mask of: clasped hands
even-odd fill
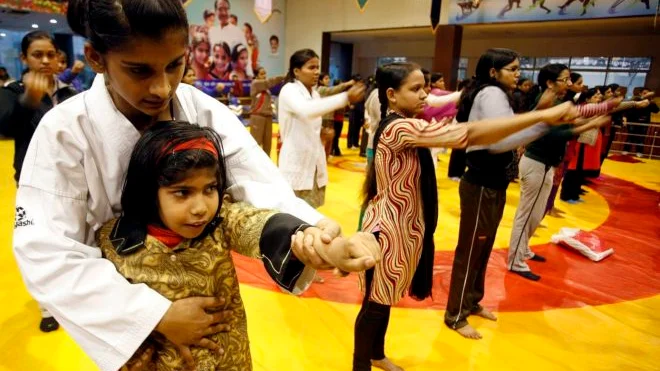
[[[341,235],[341,228],[337,223],[329,219],[323,219],[317,225],[298,232],[292,236],[291,248],[296,258],[307,266],[321,270],[335,269],[335,275],[346,275],[350,272],[360,272],[374,267],[381,259],[381,250],[377,240],[372,233],[359,232],[347,238]]]

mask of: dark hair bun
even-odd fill
[[[86,38],[89,37],[87,24],[88,22],[87,18],[89,1],[87,0],[69,0],[68,4],[67,17],[67,21],[71,29],[77,34]]]

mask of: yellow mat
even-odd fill
[[[498,323],[475,319],[471,321],[482,333],[485,338],[477,342],[464,339],[442,325],[443,311],[405,308],[394,308],[386,342],[386,353],[407,370],[658,370],[660,347],[660,295],[606,305],[524,312],[511,311],[498,313]],[[350,370],[353,344],[353,326],[359,305],[326,301],[316,298],[299,298],[242,284],[242,294],[247,309],[253,361],[256,370]],[[0,247],[0,286],[0,329],[0,370],[93,370],[98,369],[61,328],[54,333],[44,334],[38,331],[39,310],[24,288],[10,246],[13,227],[15,187],[11,165],[13,142],[0,140]],[[330,159],[330,183],[327,188],[326,204],[320,211],[340,222],[346,232],[354,231],[357,225],[359,196],[364,174],[359,171],[364,162],[354,150],[344,150],[344,156]],[[559,227],[576,224],[589,231],[602,224],[609,214],[607,201],[593,190],[585,196],[586,203],[581,205],[557,204],[568,214],[565,220],[546,218],[532,244],[545,243]],[[436,233],[437,250],[451,250],[455,248],[459,216],[457,184],[445,178],[449,155],[441,155],[438,168],[441,233]],[[604,172],[655,190],[660,190],[660,163],[646,160],[644,164],[606,163]],[[519,191],[518,185],[509,188],[505,213],[495,247],[506,248]],[[660,261],[649,261],[644,263],[657,267]]]

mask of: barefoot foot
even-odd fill
[[[394,363],[386,357],[380,360],[371,360],[371,362],[372,366],[386,371],[404,371],[404,369]]]
[[[472,325],[467,324],[467,325],[456,330],[459,334],[466,338],[471,339],[477,339],[477,340],[482,338],[482,335],[471,326]]]
[[[493,313],[486,309],[482,307],[481,311],[478,311],[480,312],[473,314],[475,315],[489,320],[496,321],[497,321],[497,318]]]

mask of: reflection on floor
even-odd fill
[[[558,207],[567,213],[564,219],[546,218],[533,241],[534,250],[549,258],[547,263],[534,263],[534,270],[543,277],[537,284],[506,273],[505,256],[513,217],[519,197],[519,185],[513,184],[509,189],[506,209],[489,267],[484,305],[498,314],[498,323],[475,318],[470,321],[485,337],[479,341],[466,340],[444,326],[442,321],[458,227],[458,184],[445,178],[448,155],[441,155],[438,170],[440,213],[436,237],[435,285],[433,298],[421,303],[406,299],[392,311],[386,346],[387,354],[407,370],[656,370],[660,345],[660,240],[660,162],[644,160],[640,163],[625,161],[606,161],[602,177],[589,188],[583,204],[574,205],[558,202]],[[283,294],[265,277],[261,263],[237,256],[236,260],[242,284],[242,293],[247,309],[255,370],[350,370],[353,342],[352,331],[360,297],[354,275],[341,280],[323,272],[326,282],[314,285],[301,299]],[[10,248],[14,214],[13,200],[15,193],[11,165],[13,143],[0,140],[0,244],[5,247],[0,250],[0,301],[5,303],[0,309],[0,370],[93,370],[97,369],[64,331],[43,334],[38,331],[39,310],[24,288]],[[332,158],[326,204],[320,211],[341,222],[346,234],[354,231],[357,224],[359,196],[363,178],[364,161],[355,150],[343,150],[345,156]],[[592,230],[616,250],[614,255],[599,263],[593,263],[574,253],[548,243],[551,235],[564,226]]]

